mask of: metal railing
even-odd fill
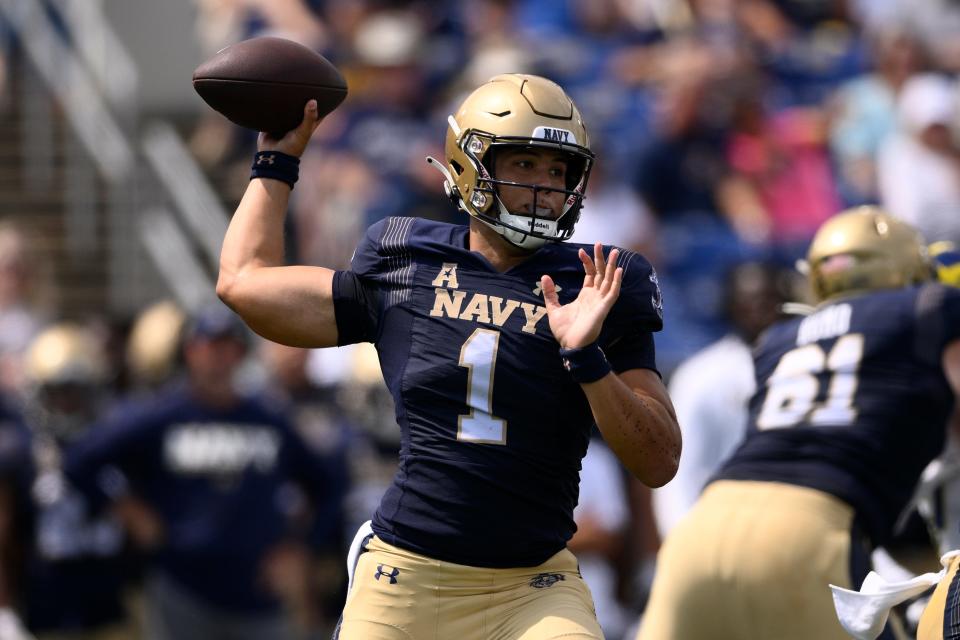
[[[163,120],[146,122],[140,137],[136,97],[140,74],[136,65],[107,22],[99,0],[47,0],[70,34],[65,39],[40,0],[0,0],[0,19],[6,19],[17,35],[25,53],[47,90],[59,104],[67,122],[109,190],[108,202],[110,299],[113,306],[123,308],[146,300],[130,278],[142,267],[137,263],[147,254],[169,291],[188,311],[214,294],[212,276],[218,262],[220,246],[229,216],[176,130]],[[50,154],[49,120],[54,116],[32,108],[24,112],[29,121],[22,145],[25,164],[31,163],[30,154]],[[65,225],[67,229],[89,229],[89,222],[81,218]],[[90,207],[73,207],[74,216],[91,216]],[[74,193],[85,193],[84,186],[75,182],[70,185]],[[139,239],[142,251],[131,246],[130,235]],[[143,159],[150,171],[138,171]],[[171,202],[179,215],[175,215],[164,202]],[[42,165],[46,158],[33,159],[34,164]],[[86,176],[82,168],[70,175]]]
[[[220,247],[227,228],[229,218],[215,192],[197,166],[178,132],[166,122],[154,121],[146,127],[142,139],[145,156],[176,205],[213,268],[218,265]]]
[[[107,181],[120,182],[127,178],[134,163],[134,150],[101,96],[98,85],[87,69],[59,35],[42,5],[35,0],[0,0],[0,8],[15,31],[21,35],[20,42],[51,93],[56,97],[73,129],[86,148],[89,155]]]
[[[93,76],[109,102],[115,109],[122,110],[134,108],[139,82],[139,73],[136,65],[111,28],[102,11],[102,0],[50,0],[59,11],[71,33],[77,35],[74,39],[78,56]]]

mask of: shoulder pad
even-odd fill
[[[412,217],[388,217],[371,225],[355,250],[351,263],[351,271],[362,277],[372,277],[382,274],[395,271],[402,266],[403,256],[408,253],[413,228],[417,219]]]
[[[642,255],[632,251],[622,249],[618,259],[618,266],[623,268],[624,272],[620,296],[615,307],[619,316],[623,316],[623,321],[641,324],[649,331],[660,331],[663,325],[663,300],[656,270]]]

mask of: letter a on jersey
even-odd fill
[[[457,263],[443,263],[440,271],[431,284],[435,287],[441,287],[445,286],[451,288],[458,288],[457,271]]]

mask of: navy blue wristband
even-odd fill
[[[560,355],[564,366],[570,373],[573,380],[581,384],[594,382],[606,376],[613,369],[598,344],[595,342],[584,347],[575,349],[560,349]]]
[[[292,189],[299,178],[299,158],[288,154],[276,151],[258,151],[254,156],[250,179],[259,178],[269,178],[284,182]]]

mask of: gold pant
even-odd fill
[[[960,556],[956,556],[951,562],[947,573],[937,586],[920,619],[917,636],[917,640],[955,640],[960,638],[960,579],[958,579],[958,568],[960,568]]]
[[[359,558],[341,622],[338,640],[546,640],[556,638],[567,640],[597,640],[603,637],[595,615],[591,595],[579,574],[575,557],[567,549],[559,552],[542,565],[528,568],[504,569],[477,568],[440,561],[394,547],[374,537]]]
[[[849,505],[825,493],[792,485],[768,482],[722,481],[711,484],[691,511],[668,536],[659,553],[652,593],[637,640],[850,640],[837,620],[828,583],[850,588],[851,529],[855,512]]]

